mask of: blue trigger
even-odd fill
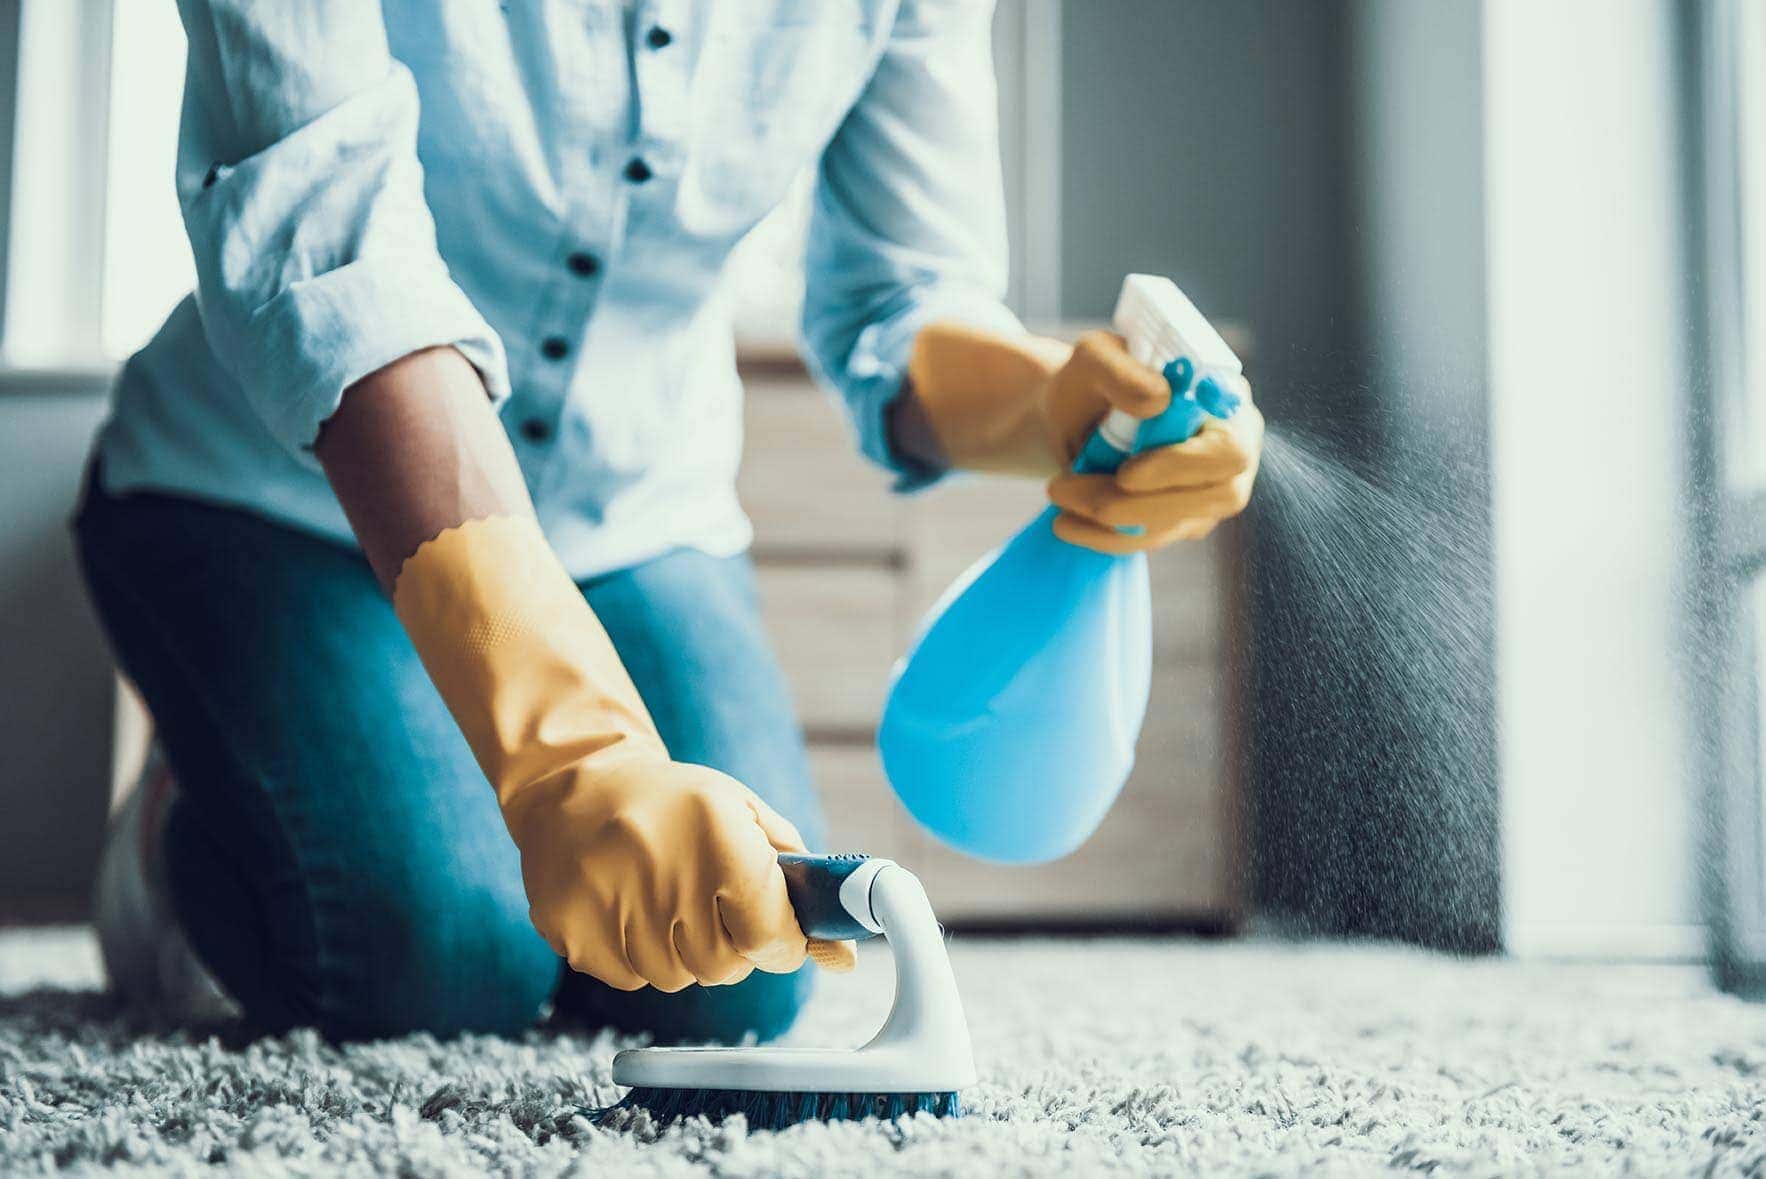
[[[1242,400],[1240,396],[1222,386],[1213,376],[1204,379],[1195,391],[1195,399],[1202,408],[1215,417],[1224,419],[1233,415],[1241,405]]]
[[[1238,409],[1240,398],[1225,388],[1212,376],[1205,377],[1192,389],[1194,366],[1188,358],[1180,357],[1165,365],[1163,374],[1172,388],[1173,398],[1171,405],[1164,413],[1143,422],[1137,431],[1135,453],[1163,446],[1183,443],[1196,435],[1209,415],[1225,419]]]
[[[1166,380],[1174,397],[1181,397],[1188,393],[1190,383],[1194,375],[1194,364],[1186,357],[1180,356],[1167,363],[1162,370],[1162,374]]]

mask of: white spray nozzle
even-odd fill
[[[1129,274],[1124,280],[1112,318],[1114,329],[1126,338],[1132,356],[1158,371],[1175,358],[1188,357],[1199,374],[1224,372],[1235,376],[1242,372],[1242,363],[1223,338],[1170,279],[1157,275]]]
[[[1112,318],[1113,328],[1126,339],[1131,356],[1159,373],[1173,360],[1184,356],[1195,366],[1195,380],[1211,374],[1241,375],[1243,364],[1221,336],[1168,277],[1131,273],[1124,280]],[[1111,410],[1099,427],[1099,435],[1120,453],[1131,452],[1141,423],[1124,410]]]

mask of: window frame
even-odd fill
[[[79,371],[104,366],[111,360],[103,352],[103,293],[108,203],[109,129],[114,0],[28,0],[12,7],[18,20],[6,67],[13,83],[5,92],[8,171],[0,230],[6,241],[0,284],[5,316],[0,328],[0,367]]]
[[[1761,746],[1766,624],[1766,486],[1759,481],[1760,451],[1749,462],[1747,429],[1766,425],[1766,343],[1749,338],[1749,300],[1766,299],[1766,273],[1750,274],[1746,247],[1766,231],[1766,190],[1748,191],[1748,169],[1766,176],[1766,162],[1743,153],[1762,150],[1743,101],[1750,98],[1766,109],[1766,92],[1748,93],[1766,71],[1766,18],[1743,11],[1744,0],[1697,0],[1682,7],[1687,136],[1690,148],[1688,224],[1695,350],[1706,362],[1692,377],[1689,533],[1692,581],[1684,647],[1692,763],[1706,792],[1705,897],[1713,973],[1725,990],[1766,997],[1766,763]]]

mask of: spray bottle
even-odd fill
[[[999,549],[982,558],[951,586],[931,610],[894,674],[877,738],[886,774],[908,812],[942,842],[980,859],[1034,864],[1065,856],[1084,842],[1102,821],[1131,771],[1150,689],[1152,635],[1149,581],[1145,554],[1112,556],[1068,544],[1054,536],[1051,506]],[[1169,279],[1146,274],[1126,277],[1112,320],[1135,359],[1164,374],[1173,392],[1167,411],[1144,422],[1118,410],[1108,415],[1082,449],[1074,469],[1086,473],[1111,473],[1133,452],[1188,440],[1209,416],[1229,418],[1240,401],[1228,388],[1242,367],[1229,346]]]

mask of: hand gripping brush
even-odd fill
[[[863,939],[882,933],[889,946],[896,975],[894,1003],[882,1027],[864,1046],[849,1050],[775,1047],[652,1047],[624,1050],[613,1059],[613,1082],[633,1088],[618,1105],[594,1114],[597,1122],[622,1109],[643,1109],[664,1123],[697,1115],[716,1120],[741,1112],[753,1128],[778,1129],[806,1120],[887,1119],[918,1111],[952,1118],[960,1113],[957,1092],[976,1079],[969,1036],[939,924],[917,877],[890,860],[854,854],[829,856],[788,854],[778,857],[799,923],[807,937],[826,940]]]

